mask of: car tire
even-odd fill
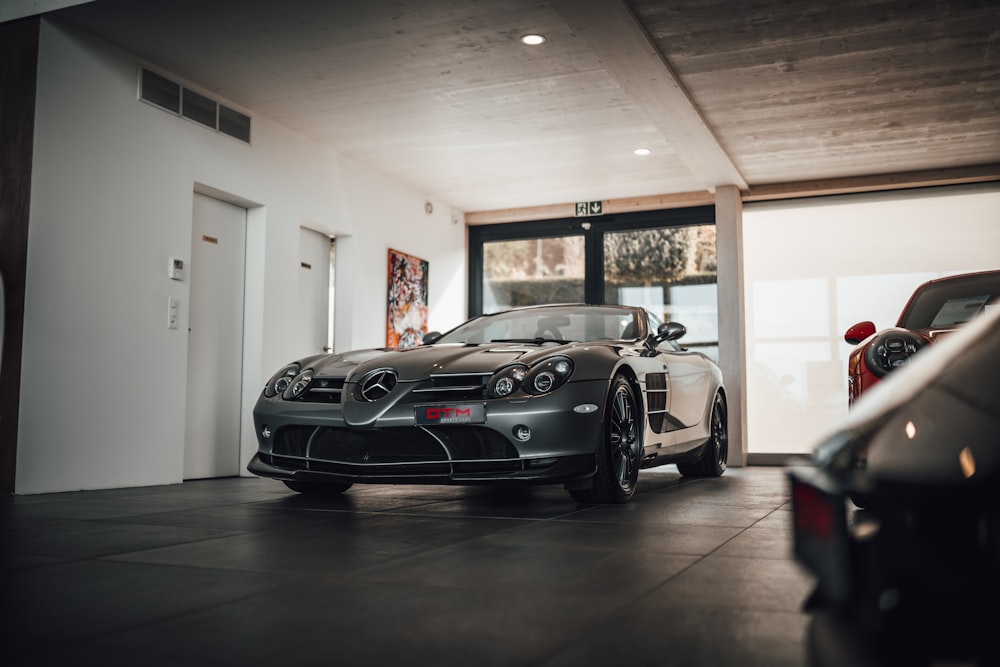
[[[727,467],[728,445],[727,404],[721,392],[716,394],[713,404],[710,425],[711,433],[698,459],[689,463],[678,463],[677,468],[681,475],[703,477],[717,477],[722,475]]]
[[[293,481],[283,479],[283,483],[290,489],[301,494],[317,496],[332,496],[341,494],[352,486],[352,483],[333,482]]]
[[[620,504],[628,502],[635,492],[643,451],[640,408],[634,387],[624,375],[619,374],[612,380],[605,408],[603,432],[597,455],[597,467],[589,488],[568,490],[572,497],[580,503],[589,504]]]

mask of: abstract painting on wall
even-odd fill
[[[428,275],[429,263],[425,260],[389,248],[388,255],[388,301],[386,347],[393,348],[407,348],[421,344],[422,338],[427,331],[428,305]]]

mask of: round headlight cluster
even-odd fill
[[[487,394],[493,398],[503,398],[509,396],[518,390],[521,386],[528,372],[528,367],[523,364],[515,364],[502,369],[493,376],[487,386]]]
[[[533,394],[541,394],[549,392],[561,386],[569,377],[573,368],[572,362],[568,358],[562,357],[553,357],[542,362],[531,369],[525,383],[525,390]]]
[[[300,368],[299,364],[294,363],[286,366],[273,375],[268,381],[264,389],[264,396],[270,398],[283,393],[296,377],[299,374]]]
[[[310,368],[298,374],[288,385],[282,393],[282,398],[286,400],[293,400],[299,398],[306,390],[312,380],[313,372]]]
[[[511,395],[520,390],[533,395],[541,395],[555,390],[568,380],[573,370],[573,363],[569,358],[558,356],[546,359],[531,367],[520,364],[515,364],[502,369],[492,377],[487,387],[487,394],[493,398],[503,398]]]
[[[890,329],[876,336],[868,345],[865,351],[865,360],[868,366],[875,375],[881,377],[906,364],[912,356],[927,344],[926,340],[917,334],[903,329]]]

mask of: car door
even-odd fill
[[[683,451],[685,442],[691,438],[685,438],[685,432],[698,426],[705,417],[706,411],[714,385],[714,379],[711,363],[700,353],[685,350],[679,342],[674,340],[669,340],[658,343],[656,359],[666,368],[666,381],[668,389],[666,410],[667,415],[663,426],[674,434],[677,451]],[[656,331],[660,323],[651,316],[650,323],[650,331]]]

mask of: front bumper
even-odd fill
[[[482,423],[418,425],[414,403],[401,402],[387,406],[384,412],[367,424],[348,423],[341,406],[260,398],[254,411],[254,423],[259,449],[247,469],[257,475],[286,480],[331,480],[356,483],[445,483],[466,484],[496,481],[567,482],[588,478],[596,471],[596,452],[600,441],[603,398],[606,382],[583,382],[567,385],[547,396],[479,401],[486,409]],[[435,403],[442,408],[469,404]]]

